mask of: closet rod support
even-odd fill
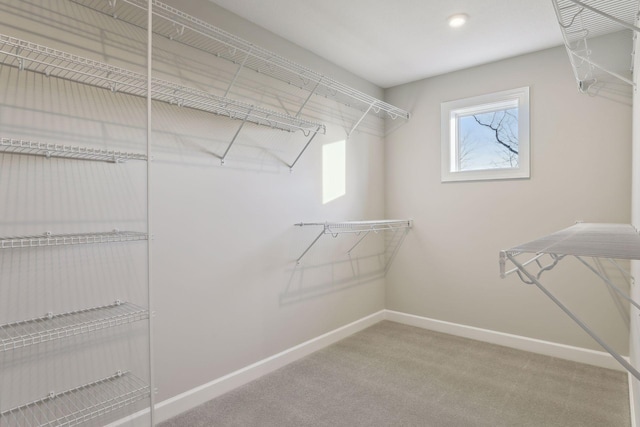
[[[324,77],[323,75],[318,81],[313,89],[309,93],[307,97],[299,109],[295,116],[295,117],[299,117],[299,116],[307,104],[311,97],[315,94],[317,89],[321,83]]]
[[[592,266],[579,256],[575,256],[579,261],[600,278],[612,289],[621,297],[634,306],[640,310],[640,305],[625,292],[620,289],[619,287],[612,283],[610,279],[605,276],[598,271]]]
[[[368,114],[372,109],[375,103],[376,102],[372,103],[371,103],[367,109],[357,122],[356,122],[352,128],[347,134],[347,139],[349,139],[351,135],[360,124],[362,121]]]
[[[363,236],[359,238],[357,242],[347,251],[347,255],[348,253],[350,255],[353,250],[354,249],[367,237],[370,232],[371,231],[367,231]]]
[[[305,250],[296,261],[297,266],[298,265],[300,264],[302,259],[321,237],[325,233],[325,229],[323,229],[313,241]],[[294,225],[298,226],[302,226],[304,224],[300,223]]]
[[[250,48],[247,52],[241,64],[239,64],[238,68],[235,73],[233,78],[228,87],[223,97],[227,97],[230,91],[234,85],[238,77],[246,62],[249,57],[254,46],[252,44]]]
[[[249,110],[239,127],[233,137],[227,148],[221,158],[221,165],[225,165],[225,160],[231,148],[235,142],[237,138],[247,121],[251,113],[251,110]]]
[[[633,81],[619,74],[609,70],[603,66],[583,56],[578,54],[573,51],[570,51],[573,56],[583,61],[620,80],[634,87],[636,86]],[[579,81],[580,88],[587,86],[586,89],[592,85],[596,81],[590,81],[596,79],[592,79],[588,80],[587,79]]]
[[[317,135],[323,127],[323,125],[318,125],[318,126],[314,133],[313,133],[308,141],[291,165],[288,165],[291,172],[293,168],[300,158]]]

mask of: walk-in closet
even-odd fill
[[[639,0],[370,1],[248,0],[0,0],[0,426],[515,426],[637,426],[640,422],[640,295],[635,278],[640,274],[640,159],[637,58],[640,11]]]

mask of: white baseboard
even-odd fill
[[[197,406],[286,365],[334,343],[348,336],[365,329],[385,319],[385,309],[373,314],[298,345],[248,366],[205,384],[180,394],[157,404],[155,414],[156,422],[161,422]]]
[[[608,353],[561,344],[515,335],[469,326],[433,319],[399,312],[390,310],[386,310],[385,316],[386,320],[435,331],[499,345],[512,348],[600,367],[626,372],[622,366]]]
[[[629,392],[630,408],[631,427],[638,427],[638,418],[636,418],[640,416],[640,413],[636,413],[635,402],[634,386],[633,385],[634,381],[637,381],[634,376],[630,373],[628,373]]]
[[[503,346],[606,368],[624,371],[622,367],[607,353],[479,328],[388,310],[382,310],[286,350],[236,371],[158,403],[155,406],[155,422],[159,423],[208,401],[334,343],[381,321],[386,320]],[[128,426],[135,426],[149,415],[147,409],[110,425],[107,427]],[[631,388],[630,396],[633,400]]]

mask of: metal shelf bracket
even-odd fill
[[[615,259],[640,260],[640,234],[629,224],[597,224],[579,223],[574,226],[518,246],[500,253],[500,273],[503,278],[515,272],[524,283],[535,285],[579,326],[624,367],[632,375],[640,381],[640,371],[618,353],[601,338],[584,322],[546,288],[539,281],[543,272],[550,270],[561,260],[568,256],[574,257],[589,270],[602,280],[610,290],[639,310],[640,305],[608,277],[600,263],[601,259],[610,260],[628,283],[632,283],[633,278],[619,266]],[[522,263],[517,257],[527,253],[533,257]],[[542,264],[540,260],[545,256],[551,257],[552,262],[546,265]],[[598,269],[584,259],[590,256]],[[531,263],[537,266],[537,273],[531,272]],[[507,271],[507,261],[516,267]]]
[[[372,232],[377,233],[381,231],[397,231],[403,229],[411,229],[413,224],[412,220],[382,220],[378,221],[359,221],[307,223],[301,222],[293,225],[301,227],[308,226],[321,226],[322,230],[311,243],[295,261],[299,265],[304,257],[323,235],[328,234],[335,238],[342,234],[355,234],[359,236],[364,233],[351,248],[346,252],[350,255],[353,250]]]
[[[598,81],[596,70],[607,74],[635,88],[635,83],[630,79],[612,70],[608,66],[593,59],[593,52],[589,46],[589,39],[623,30],[631,30],[635,36],[640,32],[640,28],[636,24],[639,14],[639,0],[553,0],[553,4],[569,58],[580,92],[587,94]],[[630,53],[632,58],[635,53],[633,49]]]

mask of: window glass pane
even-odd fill
[[[530,122],[529,87],[513,89],[445,102],[441,103],[441,181],[446,182],[530,178]]]
[[[519,164],[518,123],[518,108],[508,108],[492,111],[458,116],[457,125],[457,171],[463,171],[518,168]]]

